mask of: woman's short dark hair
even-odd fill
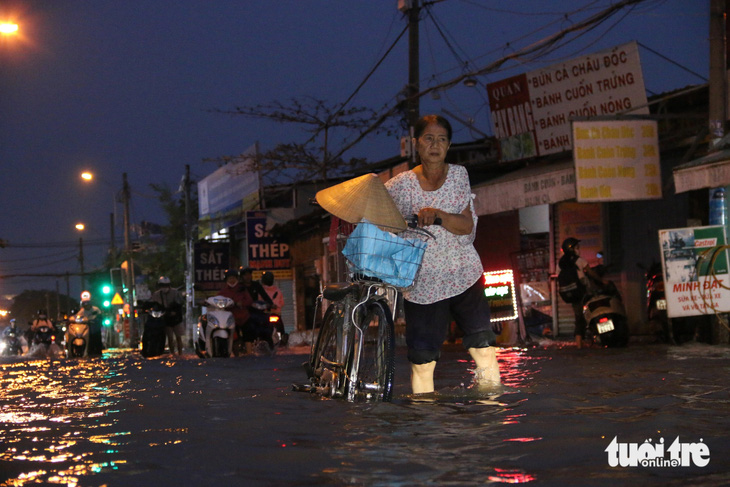
[[[447,130],[447,136],[450,142],[452,138],[452,128],[450,122],[445,118],[439,115],[432,114],[430,115],[426,115],[418,119],[414,125],[414,137],[419,138],[423,133],[428,125],[434,123],[442,127]]]

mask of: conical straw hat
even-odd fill
[[[350,223],[359,223],[363,218],[387,230],[403,230],[407,228],[407,224],[395,204],[382,181],[376,174],[370,173],[341,183],[320,191],[316,195],[316,199],[320,206],[333,215]]]

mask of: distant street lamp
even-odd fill
[[[19,28],[17,24],[9,22],[0,23],[0,34],[4,36],[14,35],[18,33]]]

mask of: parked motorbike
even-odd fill
[[[653,324],[657,330],[661,341],[668,343],[674,343],[673,331],[667,313],[667,306],[662,268],[661,263],[656,262],[647,268],[643,266],[639,266],[645,273],[645,291],[647,318],[648,322]]]
[[[144,329],[142,339],[142,349],[141,354],[145,357],[156,357],[164,354],[166,335],[165,326],[166,328],[165,312],[158,303],[154,303],[147,311],[147,317],[144,324]]]
[[[65,339],[66,345],[66,353],[68,358],[78,358],[88,356],[88,349],[90,329],[89,320],[87,316],[77,314],[70,317],[68,322]]]
[[[23,344],[24,340],[18,331],[14,320],[12,320],[10,324],[4,329],[1,337],[0,338],[0,355],[5,356],[11,356],[22,355],[23,351]]]
[[[221,296],[211,296],[206,301],[206,308],[205,313],[200,316],[197,327],[197,338],[195,341],[195,350],[197,355],[202,358],[210,356],[215,357],[228,357],[230,348],[228,343],[232,341],[235,328],[235,320],[230,309],[234,304],[233,300],[227,297]],[[207,341],[208,336],[211,342],[208,350]]]
[[[601,344],[611,347],[622,347],[628,344],[629,338],[628,319],[620,293],[612,281],[608,281],[603,285],[594,281],[584,300],[583,313],[589,328],[595,336],[599,338]],[[605,270],[601,265],[595,269],[602,278]]]

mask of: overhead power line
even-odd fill
[[[465,72],[455,78],[440,84],[431,86],[413,95],[412,98],[420,98],[432,92],[454,86],[469,78],[486,74],[496,70],[508,61],[517,59],[540,51],[554,45],[571,33],[581,31],[605,20],[624,8],[644,2],[646,0],[623,0],[584,20],[576,23],[556,33],[505,56],[479,69]],[[345,152],[357,144],[368,135],[373,132],[389,118],[400,109],[404,101],[400,101],[379,116],[373,124],[365,130],[354,140],[342,148],[333,158],[341,157]]]
[[[52,248],[75,247],[79,247],[79,243],[78,239],[73,241],[55,242],[20,243],[15,243],[6,241],[6,248],[10,249],[17,248]],[[83,242],[84,247],[91,246],[108,246],[110,243],[110,239],[99,238],[95,239],[84,239]],[[121,238],[116,238],[115,243],[121,243]]]
[[[464,81],[466,78],[478,76],[490,73],[510,60],[518,59],[525,56],[539,51],[556,43],[571,33],[583,30],[605,20],[625,7],[638,4],[646,0],[624,0],[582,21],[568,27],[554,34],[505,56],[495,61],[480,69],[465,72],[459,76],[441,84],[429,87],[413,96],[421,97],[435,90],[449,88]]]
[[[646,49],[656,55],[667,61],[696,76],[705,82],[709,82],[708,78],[707,78],[684,66],[656,51],[650,48],[641,42],[637,42],[638,45]]]

